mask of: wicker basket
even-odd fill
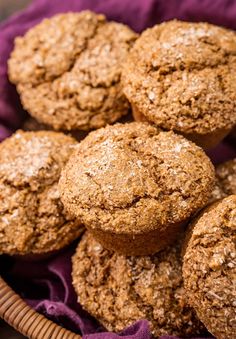
[[[19,332],[29,338],[36,339],[81,339],[81,336],[63,328],[49,320],[42,315],[38,313],[31,308],[22,300],[20,296],[13,291],[0,276],[0,317],[13,327]]]

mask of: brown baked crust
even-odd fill
[[[160,127],[177,131],[184,134],[198,133],[203,135],[221,129],[230,130],[236,121],[236,37],[235,33],[226,29],[205,23],[190,23],[173,20],[153,27],[144,31],[136,41],[123,68],[122,79],[125,94],[131,103],[151,122]]]
[[[62,200],[66,208],[74,215],[83,219],[86,226],[92,229],[98,229],[119,234],[139,234],[153,230],[168,227],[172,224],[185,221],[190,215],[203,206],[207,201],[214,182],[214,170],[213,166],[203,150],[183,137],[172,132],[163,132],[145,123],[134,122],[129,124],[117,124],[92,132],[79,144],[62,173],[59,185]]]
[[[18,131],[12,136],[4,141],[0,145],[0,253],[13,255],[46,254],[60,249],[67,245],[77,238],[81,233],[83,228],[80,222],[76,221],[66,213],[60,200],[58,189],[58,182],[61,170],[65,164],[76,144],[74,139],[61,133],[47,131],[35,132],[28,132]]]
[[[236,335],[236,316],[235,299],[236,293],[235,288],[236,266],[235,260],[236,256],[236,224],[235,220],[236,208],[236,195],[231,195],[207,209],[195,221],[191,229],[185,249],[183,268],[184,285],[186,289],[190,305],[194,307],[199,318],[213,335],[220,339],[234,338]]]
[[[126,257],[103,249],[88,232],[83,237],[78,246],[76,253],[72,258],[73,266],[72,276],[73,280],[73,285],[78,296],[78,302],[93,316],[110,331],[119,332],[125,327],[140,319],[146,319],[149,321],[152,333],[156,338],[164,334],[186,336],[197,335],[203,330],[203,326],[197,319],[193,310],[187,306],[181,273],[180,244],[170,247],[156,255],[143,257]]]
[[[128,101],[123,94],[120,82],[121,64],[125,58],[136,37],[135,33],[125,25],[113,22],[107,22],[104,16],[88,11],[84,11],[80,13],[68,13],[56,15],[52,18],[43,20],[40,24],[32,28],[22,37],[16,37],[15,46],[8,63],[10,80],[16,85],[24,107],[31,115],[41,122],[50,125],[55,129],[68,130],[77,129],[88,130],[98,128],[109,123],[113,123],[122,116],[128,113],[129,107]]]
[[[223,198],[229,195],[233,195],[236,194],[236,158],[231,160],[230,160],[221,164],[216,167],[216,183],[215,187],[212,192],[212,194],[211,201],[215,201]]]

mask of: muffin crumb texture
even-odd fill
[[[202,135],[207,135],[216,131],[229,131],[236,122],[236,37],[235,32],[219,27],[205,23],[191,23],[174,20],[146,29],[137,40],[124,66],[122,77],[124,92],[134,108],[145,116],[147,120],[164,129],[177,131],[185,135],[197,134]]]
[[[181,273],[180,243],[163,251],[153,256],[135,257],[130,257],[120,256],[113,252],[110,252],[102,248],[100,244],[96,242],[90,234],[85,234],[78,246],[77,251],[73,258],[73,284],[78,295],[78,302],[106,328],[110,331],[118,332],[140,319],[148,319],[153,337],[157,338],[161,335],[176,335],[187,336],[196,335],[202,333],[204,329],[203,325],[197,319],[193,310],[187,306],[186,302]]]
[[[122,91],[120,81],[121,65],[136,38],[136,34],[126,26],[119,23],[106,21],[105,16],[96,14],[89,11],[84,11],[80,13],[70,13],[60,14],[45,20],[31,29],[22,37],[16,37],[15,46],[8,63],[10,81],[15,84],[20,95],[23,106],[31,115],[41,122],[53,126],[54,129],[67,130],[77,129],[86,130],[94,129],[116,121],[128,112],[129,104]]]
[[[60,190],[63,203],[70,213],[82,219],[86,226],[92,229],[99,229],[120,234],[129,233],[134,235],[153,230],[157,227],[164,228],[173,223],[181,222],[189,218],[191,214],[207,203],[214,181],[214,169],[209,159],[201,149],[183,137],[170,132],[163,132],[147,124],[134,122],[126,125],[117,124],[92,132],[79,144],[62,173],[60,181]]]
[[[62,248],[77,238],[81,233],[83,229],[80,223],[72,218],[66,213],[59,197],[58,182],[61,170],[67,161],[77,142],[72,138],[59,133],[47,131],[37,132],[28,132],[18,131],[12,136],[4,141],[0,145],[0,198],[1,202],[0,211],[0,253],[23,255],[48,253]]]
[[[199,318],[213,335],[220,339],[231,339],[236,337],[236,288],[235,284],[236,272],[236,195],[232,195],[214,204],[209,208],[196,220],[192,226],[190,235],[185,250],[183,269],[184,284],[190,304],[196,311]]]

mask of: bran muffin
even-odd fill
[[[212,192],[211,202],[212,200],[212,202],[223,198],[229,195],[231,195],[236,194],[236,158],[235,158],[219,165],[216,168],[216,183],[215,187]]]
[[[83,232],[83,227],[80,222],[69,216],[64,209],[59,197],[58,182],[61,170],[67,161],[72,151],[77,143],[74,139],[61,133],[53,132],[49,131],[29,132],[18,131],[12,136],[4,141],[0,145],[0,254],[6,254],[23,256],[32,258],[51,253],[61,249],[77,238]]]
[[[106,248],[128,255],[145,255],[154,253],[164,248],[176,239],[191,215],[204,206],[208,200],[214,183],[214,170],[213,166],[203,150],[183,137],[172,132],[164,132],[144,123],[133,122],[128,124],[117,124],[92,132],[80,143],[68,162],[60,178],[59,187],[62,201],[66,209],[73,215],[81,220],[99,242]]]
[[[113,123],[129,112],[129,104],[122,91],[120,81],[121,65],[136,38],[136,34],[125,25],[113,22],[107,22],[105,16],[88,11],[84,11],[80,13],[69,13],[59,14],[49,19],[45,19],[38,25],[29,30],[23,37],[16,37],[15,46],[8,63],[10,81],[16,85],[24,108],[39,121],[52,127],[57,130],[71,130],[75,129],[86,130],[95,129],[110,123]]]
[[[172,130],[183,135],[204,148],[210,148],[216,145],[228,133],[236,122],[236,33],[226,29],[205,23],[190,23],[173,20],[153,27],[144,31],[136,41],[123,68],[122,79],[125,94],[132,105],[134,116],[137,120],[146,120],[151,123],[166,130]]]
[[[73,285],[78,296],[78,302],[108,330],[118,332],[127,326],[140,319],[146,319],[149,321],[151,332],[156,339],[161,335],[174,335],[187,336],[196,335],[202,332],[204,328],[197,318],[193,309],[188,306],[185,297],[181,272],[180,242],[152,256],[136,257],[126,257],[104,249],[90,234],[86,232],[79,244],[76,253],[72,259],[73,264],[72,275]]]
[[[231,195],[216,203],[207,208],[192,224],[186,240],[183,264],[183,270],[184,284],[190,305],[195,309],[199,318],[210,332],[216,337],[220,339],[231,339],[236,337],[236,260],[236,195]]]

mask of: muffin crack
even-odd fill
[[[228,66],[232,60],[231,56],[232,57],[236,57],[236,51],[235,54],[227,54],[225,55],[225,59],[222,59],[217,62],[213,64],[203,63],[202,64],[194,63],[190,65],[183,63],[175,65],[168,64],[161,66],[154,66],[151,64],[147,70],[148,74],[152,73],[156,75],[156,78],[160,80],[161,82],[161,78],[164,79],[164,77],[172,74],[176,72],[180,73],[181,74],[185,71],[191,72],[192,71],[201,71],[206,69],[209,70],[214,70],[218,68],[220,66]],[[234,63],[236,63],[236,60],[233,60]]]
[[[201,149],[182,137],[171,132],[164,132],[142,123],[132,123],[124,125],[118,124],[90,133],[88,137],[81,142],[66,166],[62,174],[59,186],[62,200],[67,209],[74,215],[82,219],[89,228],[110,230],[114,227],[119,234],[127,232],[129,228],[136,234],[141,234],[146,228],[151,232],[158,224],[160,228],[164,228],[173,223],[180,223],[184,218],[189,218],[193,212],[189,205],[197,209],[207,201],[214,179],[213,167]],[[150,220],[148,226],[144,226],[146,218]]]
[[[57,130],[71,130],[76,129],[87,130],[96,129],[109,123],[113,123],[129,112],[129,103],[123,93],[120,83],[121,64],[125,58],[137,35],[129,28],[123,24],[112,22],[107,22],[105,16],[88,11],[83,12],[59,14],[43,21],[38,25],[28,31],[26,35],[15,40],[15,46],[8,64],[10,80],[16,85],[24,108],[34,117],[41,122],[51,126]],[[39,48],[37,52],[33,51],[35,46]]]
[[[39,255],[57,251],[70,243],[82,233],[83,227],[79,221],[68,215],[61,202],[58,187],[58,182],[61,170],[67,161],[76,143],[75,139],[60,133],[49,131],[28,132],[18,131],[9,138],[2,142],[0,146],[0,198],[1,202],[0,209],[0,253],[15,255]]]

